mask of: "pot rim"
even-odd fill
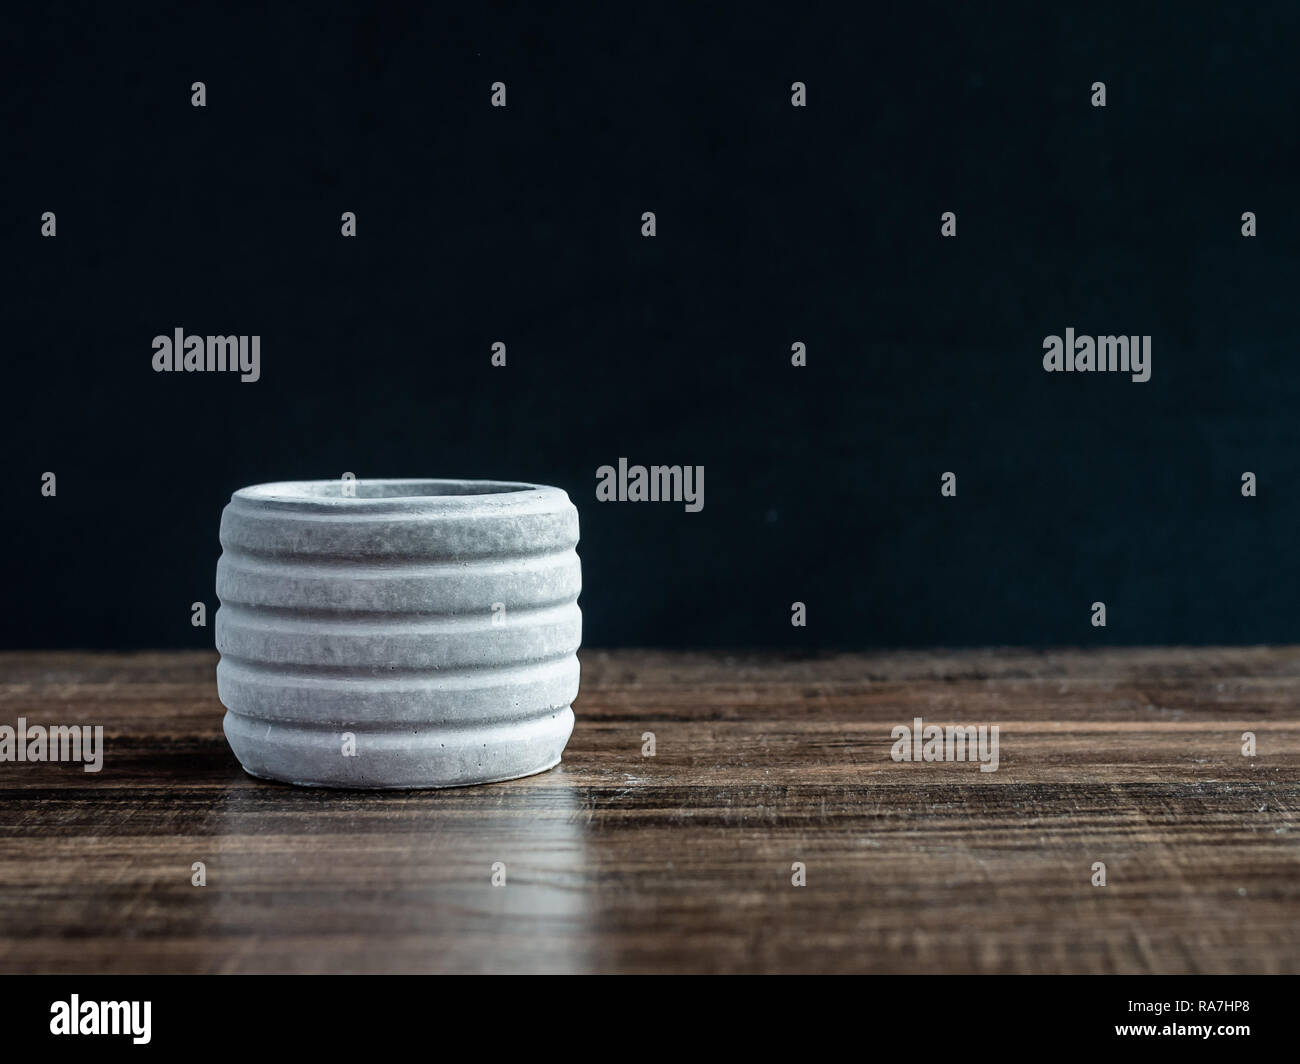
[[[458,510],[547,499],[561,505],[569,502],[567,494],[560,488],[524,482],[482,479],[430,478],[358,478],[350,482],[336,479],[268,482],[240,488],[232,494],[232,500],[280,509],[326,512],[344,512],[423,509]],[[348,484],[356,494],[344,494],[344,483]]]

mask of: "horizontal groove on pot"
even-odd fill
[[[419,561],[457,561],[484,558],[522,558],[574,548],[579,537],[576,509],[565,514],[524,499],[510,506],[463,506],[456,513],[422,507],[391,514],[355,513],[323,514],[261,509],[261,504],[235,500],[224,511],[221,526],[222,548],[296,561],[323,557],[347,561],[383,558],[385,563]],[[438,537],[428,537],[427,523],[420,518],[437,519]]]
[[[341,675],[380,678],[424,675],[434,677],[446,682],[460,676],[472,677],[487,672],[528,667],[566,660],[575,656],[571,650],[550,657],[523,659],[505,665],[493,664],[464,664],[451,667],[402,666],[388,664],[366,667],[345,663],[319,663],[286,665],[281,663],[243,659],[227,654],[220,659],[253,671],[271,671],[283,676],[322,676]]]
[[[269,611],[290,610],[332,612],[403,612],[394,603],[412,603],[404,611],[412,615],[447,615],[479,610],[498,602],[518,610],[560,605],[577,600],[582,578],[576,552],[570,549],[536,556],[482,559],[469,562],[405,563],[400,559],[383,566],[347,564],[346,582],[340,580],[339,566],[292,560],[266,561],[238,553],[223,553],[217,565],[217,592],[223,604],[263,608]]]
[[[298,783],[354,787],[445,786],[512,778],[555,765],[573,726],[571,704],[578,691],[581,626],[577,512],[562,490],[529,487],[506,494],[411,497],[257,497],[258,489],[238,491],[222,515],[215,623],[218,693],[227,710],[226,735],[249,773]],[[340,756],[340,737],[353,732],[359,756]],[[308,492],[338,491],[335,483],[304,484]]]
[[[474,554],[463,550],[453,555],[435,554],[414,554],[391,560],[381,553],[356,549],[327,554],[323,553],[295,553],[282,550],[258,549],[233,545],[225,550],[231,558],[245,558],[253,561],[276,562],[285,561],[328,568],[373,566],[379,568],[394,567],[409,568],[465,566],[470,565],[492,565],[498,556],[487,554]],[[511,562],[546,557],[561,552],[550,546],[535,550],[509,554]]]
[[[561,607],[508,614],[507,624],[494,627],[491,615],[462,618],[376,618],[367,622],[300,619],[220,606],[215,620],[217,649],[243,661],[290,665],[335,664],[372,667],[381,666],[431,668],[507,665],[576,651],[580,642],[581,616],[576,603]]]
[[[575,654],[567,654],[550,661],[453,672],[427,670],[384,674],[366,674],[354,669],[320,673],[253,667],[232,659],[224,659],[219,675],[219,693],[224,704],[240,706],[240,715],[269,720],[315,720],[343,726],[389,721],[468,722],[540,716],[570,705],[578,690],[579,664]]]

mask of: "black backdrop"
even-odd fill
[[[208,646],[212,631],[190,627],[190,602],[214,603],[219,512],[234,488],[259,481],[340,476],[483,476],[561,485],[581,509],[586,644],[863,646],[919,644],[1256,642],[1300,639],[1293,540],[1300,506],[1295,351],[1300,225],[1296,4],[1215,13],[1203,5],[1104,13],[1095,6],[818,8],[798,4],[668,12],[613,4],[581,18],[522,5],[332,16],[140,14],[55,7],[4,28],[3,256],[6,486],[0,535],[5,571],[0,646]],[[151,338],[177,329],[262,336],[262,380],[151,371]],[[1153,379],[1043,373],[1042,339],[1064,331],[1152,335]],[[595,502],[596,468],[618,460],[705,466],[705,508]],[[940,498],[940,473],[958,473],[958,497]],[[808,627],[790,627],[792,601],[807,602]],[[508,107],[489,106],[491,82],[506,82]],[[1091,627],[1092,601],[1107,602],[1108,628]],[[945,210],[957,212],[957,239],[938,235]],[[792,342],[807,343],[808,368],[790,367]],[[509,345],[506,369],[488,364],[495,340]],[[658,236],[641,237],[641,212],[657,212]],[[808,84],[808,107],[789,105],[794,80]],[[1240,215],[1256,212],[1260,235],[1242,238]],[[1258,474],[1258,498],[1240,495],[1245,470]],[[45,210],[57,212],[57,237],[39,235]],[[339,235],[346,210],[357,212],[358,237]],[[190,106],[194,80],[206,82],[207,108]],[[58,496],[40,496],[45,470],[57,472]],[[1089,104],[1096,80],[1107,83],[1107,107]]]

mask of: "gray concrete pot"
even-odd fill
[[[222,514],[215,623],[218,693],[227,710],[223,728],[234,753],[250,774],[299,784],[355,788],[424,788],[493,782],[538,773],[557,764],[574,725],[571,704],[578,692],[581,621],[577,512],[562,489],[528,484],[425,480],[358,480],[264,484],[237,490]]]

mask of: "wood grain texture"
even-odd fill
[[[0,763],[0,972],[172,972],[677,971],[976,972],[1300,972],[1300,648],[908,652],[810,657],[585,651],[576,729],[560,768],[525,780],[449,791],[362,794],[290,788],[245,777],[223,740],[212,654],[0,653],[0,724],[103,724],[107,749],[103,772],[87,775],[79,765]],[[890,730],[919,716],[928,724],[999,724],[1000,769],[982,774],[973,763],[894,763]],[[191,862],[206,862],[207,887],[191,886]],[[1091,886],[1093,861],[1107,863],[1108,886]],[[1241,733],[1257,734],[1257,757],[1241,756]],[[791,886],[793,861],[807,864],[807,887]],[[506,862],[507,885],[490,885],[494,861]],[[644,731],[655,733],[656,757],[640,756]]]

